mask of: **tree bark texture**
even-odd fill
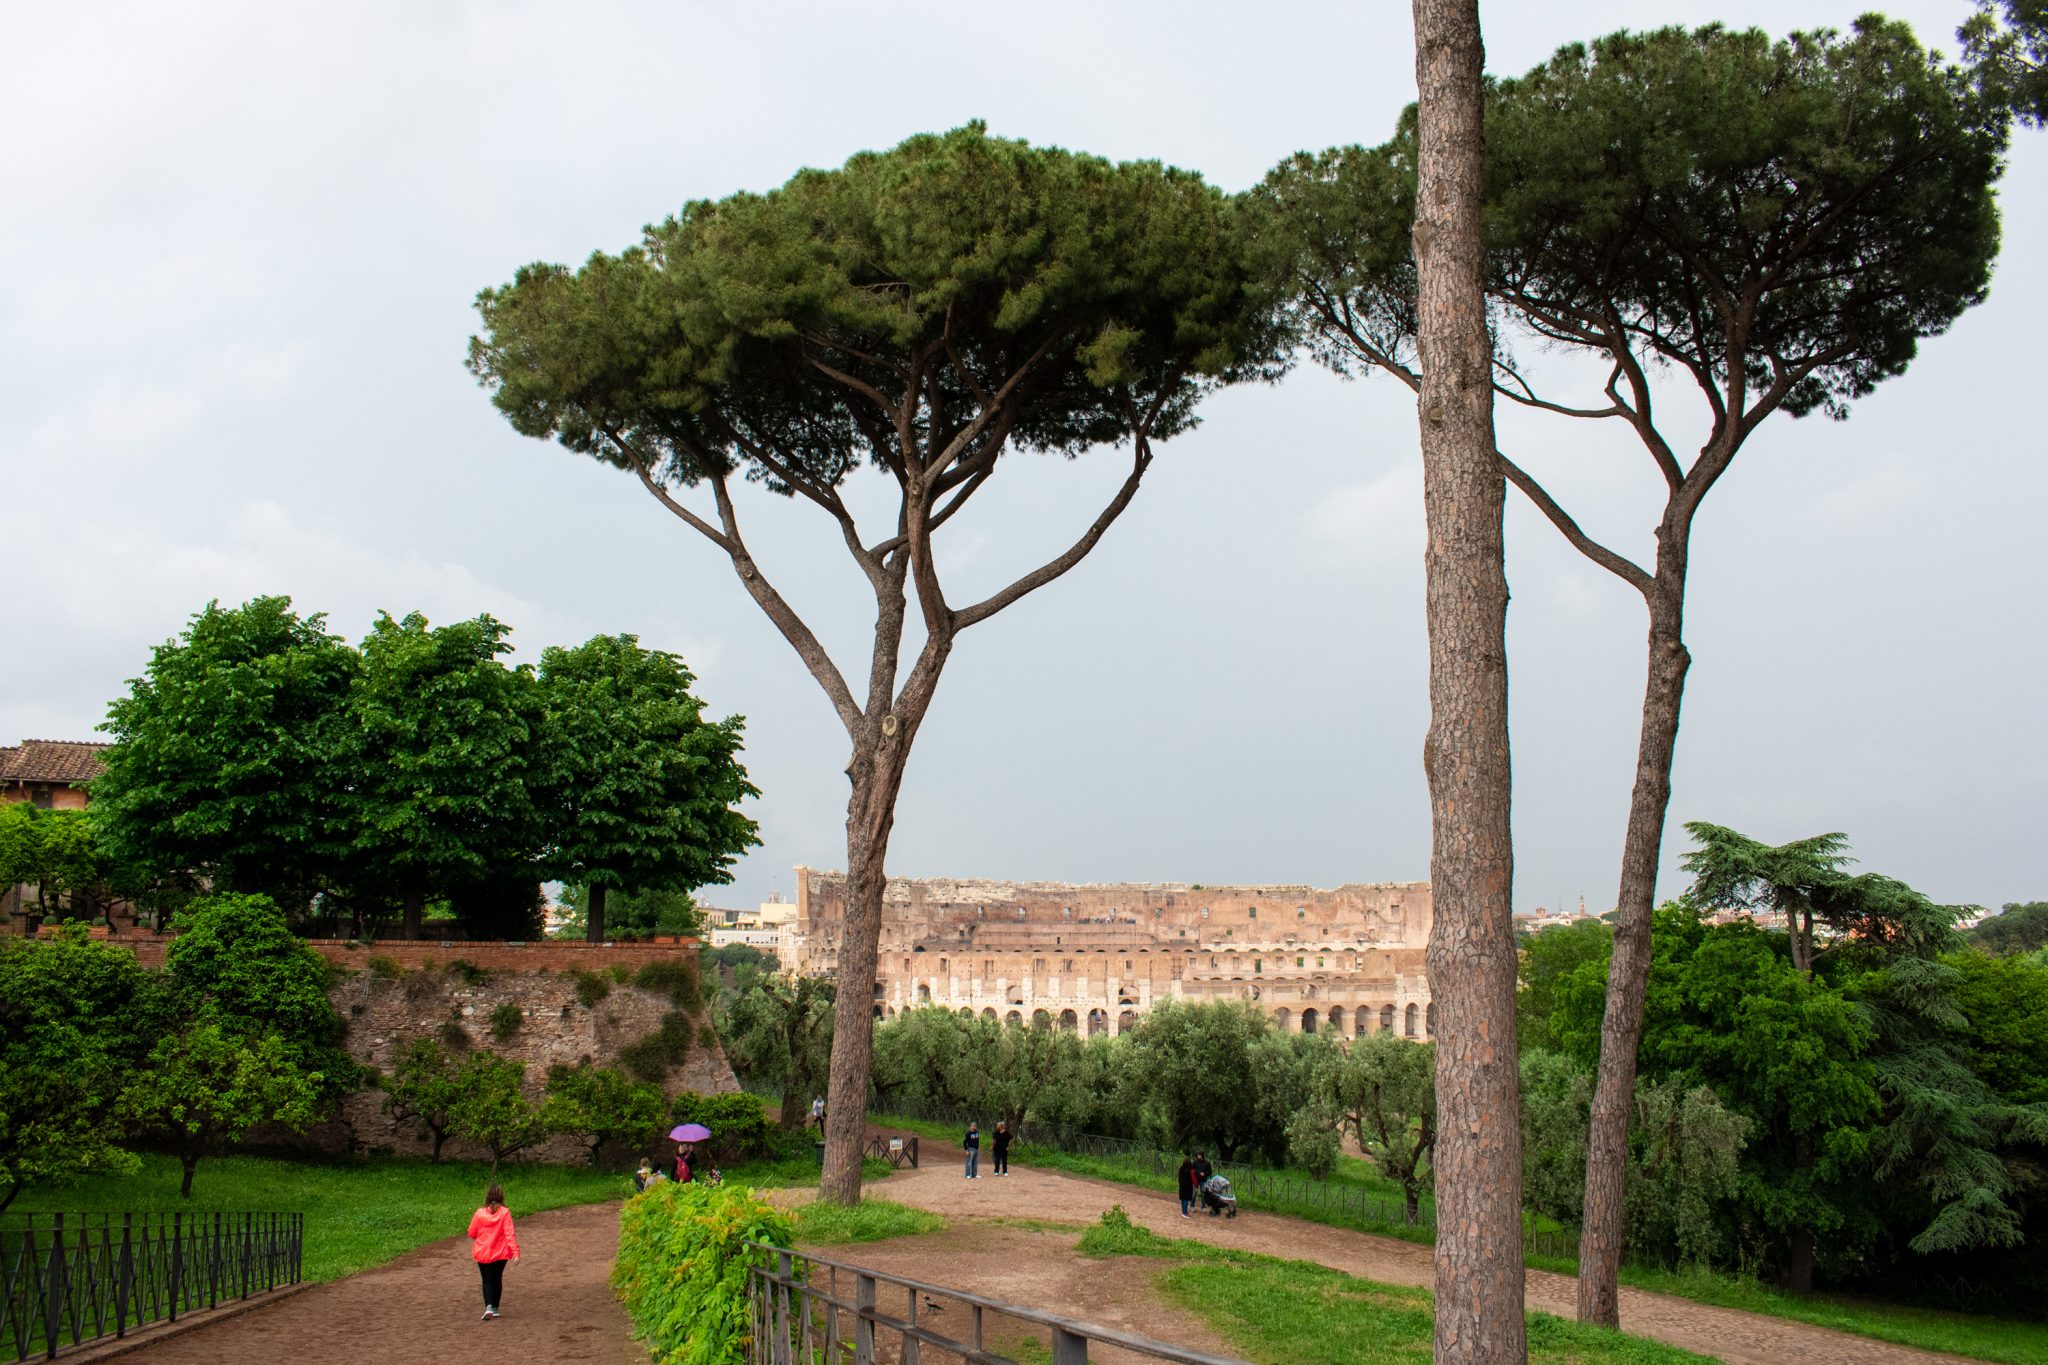
[[[593,882],[586,887],[586,942],[600,944],[605,941],[605,910],[607,887],[601,883]]]
[[[425,894],[423,888],[415,887],[405,893],[402,904],[402,936],[409,940],[416,940],[422,937]]]
[[[1651,593],[1647,675],[1636,774],[1627,824],[1617,902],[1617,921],[1602,1028],[1600,1057],[1590,1115],[1577,1308],[1579,1320],[1619,1327],[1618,1271],[1624,1250],[1628,1141],[1652,947],[1651,932],[1658,868],[1670,794],[1670,783],[1689,656],[1682,639],[1685,560],[1682,541],[1668,554],[1660,553],[1657,579]]]
[[[1425,755],[1432,804],[1434,922],[1426,958],[1438,1011],[1435,1161],[1438,1217],[1434,1359],[1441,1363],[1526,1361],[1518,1063],[1515,1039],[1516,947],[1511,922],[1510,764],[1505,640],[1504,475],[1495,450],[1491,340],[1486,324],[1482,231],[1483,53],[1476,0],[1414,0],[1419,100],[1417,216],[1419,409],[1428,541],[1426,561],[1431,717]]]

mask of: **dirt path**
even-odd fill
[[[1323,1265],[1386,1283],[1429,1287],[1435,1275],[1430,1247],[1249,1210],[1236,1220],[1179,1217],[1178,1202],[1168,1194],[1056,1172],[1015,1169],[1008,1177],[994,1178],[984,1151],[979,1180],[964,1180],[961,1154],[929,1140],[921,1145],[922,1167],[890,1176],[881,1197],[956,1217],[1036,1219],[1088,1224],[1112,1204],[1121,1203],[1134,1221],[1163,1236],[1187,1238]],[[1806,1324],[1623,1287],[1621,1309],[1623,1330],[1738,1365],[1921,1365],[1966,1358],[1905,1347]],[[1532,1269],[1527,1272],[1528,1305],[1568,1318],[1575,1314],[1576,1278]],[[948,1284],[949,1264],[900,1272]]]
[[[517,1219],[522,1259],[506,1271],[502,1319],[482,1322],[479,1278],[465,1237],[433,1244],[373,1270],[313,1288],[278,1304],[206,1326],[123,1357],[160,1365],[266,1365],[303,1360],[347,1361],[354,1365],[391,1365],[478,1360],[646,1365],[647,1353],[630,1339],[628,1322],[606,1283],[618,1243],[618,1203],[548,1211]]]

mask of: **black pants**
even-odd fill
[[[997,1146],[994,1150],[994,1170],[996,1174],[1006,1174],[1008,1170],[1008,1163],[1007,1148]]]
[[[500,1305],[503,1280],[506,1261],[478,1262],[482,1285],[483,1300],[486,1308],[497,1309]]]

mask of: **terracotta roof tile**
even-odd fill
[[[0,749],[0,781],[62,783],[67,784],[89,782],[105,769],[101,756],[110,745],[96,742],[25,739],[17,746]]]

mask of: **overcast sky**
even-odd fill
[[[821,693],[713,552],[618,473],[511,432],[461,366],[475,293],[527,263],[618,249],[688,199],[720,196],[979,117],[997,134],[1191,167],[1234,191],[1293,150],[1381,140],[1414,92],[1409,9],[1400,3],[666,4],[407,3],[11,5],[0,20],[0,525],[0,740],[87,737],[157,643],[206,601],[283,592],[358,640],[379,608],[451,620],[487,610],[514,625],[522,653],[620,630],[684,655],[718,713],[744,713],[764,843],[708,901],[735,905],[794,890],[790,866],[843,867],[846,740]],[[888,861],[898,875],[1312,884],[1428,876],[1420,481],[1413,407],[1394,385],[1308,371],[1210,400],[1202,428],[1165,446],[1134,505],[1080,570],[962,637],[914,756]],[[1680,820],[1722,822],[1772,842],[1839,828],[1864,860],[1947,902],[2048,898],[2042,505],[2048,500],[2037,343],[2048,283],[2048,135],[2020,133],[2004,185],[2005,244],[1991,298],[1840,424],[1772,418],[1708,499],[1695,536],[1690,673],[1662,891],[1679,889]],[[1509,553],[1518,907],[1613,903],[1640,704],[1645,616],[1639,597],[1578,557],[1511,492]],[[966,601],[1068,544],[1120,475],[1120,453],[1063,465],[1022,455],[948,533],[944,562]],[[1662,488],[1634,445],[1580,424],[1509,413],[1502,433],[1597,534],[1646,554]],[[1489,69],[1518,74],[1563,42],[1655,22],[1846,25],[1853,2],[1487,5]],[[742,505],[753,549],[849,667],[864,672],[863,587],[820,513],[759,495]],[[1894,5],[1929,44],[1950,46],[1964,3]]]

